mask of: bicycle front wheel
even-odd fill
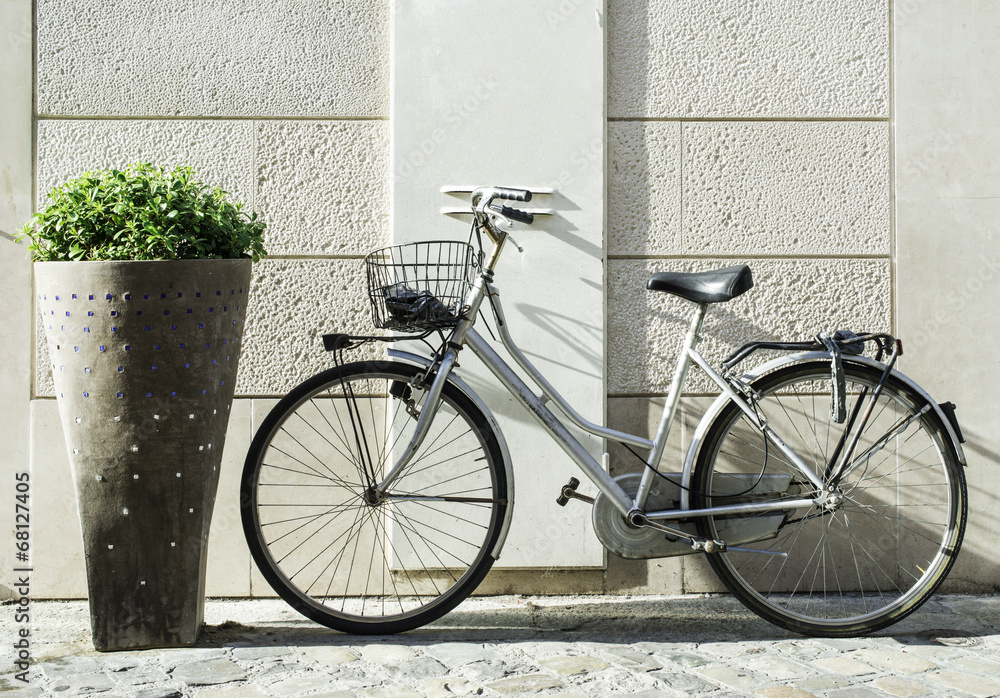
[[[763,552],[730,551],[708,556],[712,566],[729,590],[754,612],[774,624],[806,635],[846,637],[869,633],[901,620],[927,600],[952,568],[963,537],[967,507],[964,474],[948,434],[928,402],[893,375],[888,379],[852,456],[838,480],[833,461],[851,419],[839,425],[831,417],[832,369],[826,360],[792,365],[759,378],[752,386],[760,395],[756,411],[826,484],[827,496],[817,505],[748,514],[729,514],[699,519],[699,530],[704,536]],[[735,404],[730,403],[719,414],[707,432],[693,477],[698,507],[813,498],[821,494]],[[858,426],[882,373],[875,368],[845,361],[848,417],[860,401],[854,426]]]
[[[470,399],[450,382],[444,387],[440,407],[418,451],[385,494],[379,496],[373,489],[394,466],[413,435],[425,393],[412,386],[412,379],[423,371],[410,365],[390,362],[363,362],[330,369],[300,384],[275,406],[256,434],[245,463],[241,502],[244,531],[256,565],[275,591],[302,614],[326,626],[349,633],[393,633],[421,626],[449,612],[476,588],[493,564],[492,551],[500,534],[509,500],[502,451],[489,421]]]

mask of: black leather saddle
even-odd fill
[[[728,301],[744,293],[753,287],[753,280],[750,268],[746,265],[738,265],[712,271],[692,273],[674,272],[660,272],[653,275],[647,283],[647,290],[664,291],[697,303],[716,303]]]

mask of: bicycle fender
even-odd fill
[[[508,485],[508,502],[499,537],[490,555],[495,559],[499,559],[501,551],[508,535],[513,513],[515,492],[514,483],[514,475],[511,458],[505,438],[495,417],[477,393],[472,390],[465,381],[456,375],[453,370],[448,377],[462,393],[480,409],[493,429],[497,439],[501,452]],[[431,366],[431,361],[425,357],[408,352],[390,348],[387,352],[390,357],[412,363],[425,368]]]
[[[694,466],[706,433],[718,414],[731,399],[724,394],[718,397],[704,414],[695,431],[685,457],[682,475],[682,483],[685,488],[691,487],[692,483]],[[959,461],[963,467],[967,467],[967,462],[963,447],[950,421],[937,402],[918,384],[901,372],[893,370],[892,375],[911,389],[927,402],[938,417],[950,439]],[[790,364],[814,360],[831,360],[830,353],[822,351],[800,353],[778,358],[755,367],[741,377],[744,382],[750,383],[762,375]],[[883,371],[886,365],[864,356],[841,356],[843,362],[864,365],[879,371]],[[689,490],[681,488],[681,510],[691,509]]]

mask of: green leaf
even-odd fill
[[[256,213],[242,214],[242,203],[230,201],[225,191],[196,181],[192,168],[176,167],[171,171],[145,163],[137,163],[121,169],[85,173],[52,189],[47,206],[33,216],[15,237],[29,242],[28,248],[33,259],[40,260],[192,258],[235,258],[248,256],[256,260],[265,255],[263,236],[266,226]]]

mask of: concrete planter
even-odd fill
[[[203,620],[207,543],[238,364],[251,270],[250,259],[128,262],[47,262],[34,264],[38,307],[42,317],[53,367],[56,394],[73,471],[84,541],[94,646],[100,651],[194,645]]]

